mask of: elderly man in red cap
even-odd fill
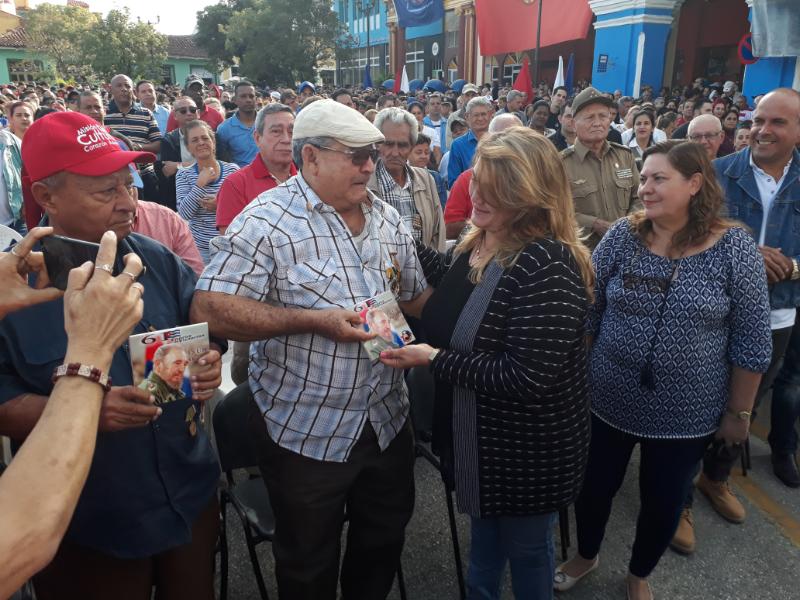
[[[220,469],[203,428],[187,424],[188,399],[157,406],[147,392],[134,387],[127,343],[114,354],[99,418],[96,455],[67,534],[51,564],[33,580],[39,600],[101,600],[113,599],[150,600],[154,585],[158,599],[214,600],[212,565],[220,518],[215,493]],[[121,258],[131,252],[139,256],[146,269],[139,278],[145,288],[143,317],[133,333],[187,325],[196,278],[191,269],[163,245],[132,231],[137,198],[129,164],[155,160],[149,152],[125,152],[99,122],[77,112],[46,115],[29,128],[23,153],[34,199],[43,207],[55,234],[97,243],[105,231],[113,230],[119,240],[116,264],[98,264],[95,269],[123,272]],[[18,442],[25,438],[40,417],[53,386],[51,379],[55,369],[64,363],[66,344],[63,301],[59,299],[8,315],[0,324],[0,431]],[[202,369],[193,376],[193,401],[206,401],[220,384],[221,362],[218,350],[211,350],[201,359]]]

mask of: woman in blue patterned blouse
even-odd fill
[[[640,512],[626,581],[629,599],[652,599],[648,579],[670,541],[677,526],[690,480],[707,447],[717,438],[717,444],[740,444],[747,438],[749,418],[740,418],[751,410],[760,378],[770,363],[771,343],[766,275],[763,260],[751,236],[721,216],[723,196],[701,145],[671,141],[646,149],[638,193],[645,210],[615,223],[592,254],[597,275],[595,303],[589,315],[592,434],[585,484],[576,503],[578,554],[555,571],[555,589],[566,590],[597,567],[600,547],[614,497],[623,480],[634,446],[640,444]]]
[[[203,120],[189,121],[184,127],[184,134],[187,148],[195,160],[195,164],[178,171],[176,175],[176,202],[177,210],[181,217],[189,223],[189,227],[204,263],[209,264],[209,241],[219,234],[216,225],[216,196],[227,176],[238,169],[238,165],[217,160],[215,154],[216,149],[214,132]]]

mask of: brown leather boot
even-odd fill
[[[745,520],[746,514],[745,508],[731,490],[728,481],[719,482],[711,480],[702,472],[696,484],[697,489],[703,493],[720,516],[732,523],[739,524]]]
[[[692,554],[695,550],[696,542],[694,528],[692,508],[684,508],[679,521],[677,529],[670,543],[670,547],[677,552],[685,555]]]

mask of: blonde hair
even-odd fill
[[[583,280],[588,298],[593,298],[594,275],[589,252],[580,239],[569,182],[560,155],[548,139],[528,128],[519,126],[484,136],[476,150],[473,180],[480,190],[481,198],[492,206],[512,213],[507,233],[497,248],[479,257],[470,271],[470,279],[475,283],[479,282],[488,264],[495,259],[504,269],[512,266],[525,247],[537,238],[548,237],[565,245],[573,256]],[[484,231],[474,226],[458,243],[456,251],[460,253],[468,252],[482,243]]]

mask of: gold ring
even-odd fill
[[[137,276],[127,271],[123,271],[123,272],[119,274],[128,276],[135,282],[137,278]]]
[[[112,265],[104,264],[106,265],[100,265],[94,266],[95,270],[102,270],[110,274],[114,273],[113,272],[113,268]]]
[[[144,291],[144,286],[140,283],[136,282],[131,285],[131,289],[135,289],[139,292],[140,296],[140,299],[143,295]]]

